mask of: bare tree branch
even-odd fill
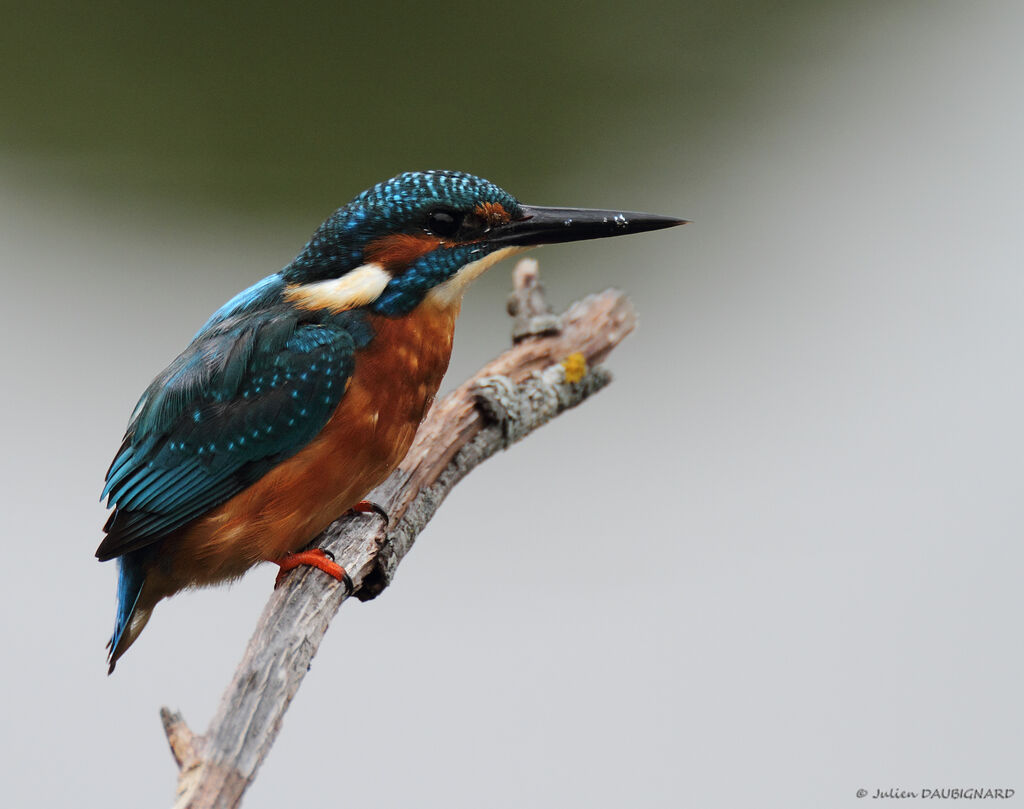
[[[513,277],[514,288],[509,297],[507,306],[508,312],[514,319],[512,333],[513,342],[517,343],[528,337],[557,333],[559,329],[559,317],[553,313],[544,296],[544,288],[540,280],[538,262],[533,259],[524,259],[516,264]]]
[[[421,426],[407,456],[387,480],[368,496],[390,515],[390,527],[374,513],[346,516],[333,523],[314,544],[332,552],[354,581],[354,596],[364,601],[374,598],[389,584],[399,563],[453,486],[479,463],[590,396],[610,382],[610,373],[596,365],[635,327],[635,312],[624,294],[611,290],[577,301],[559,318],[551,314],[543,300],[535,262],[524,260],[515,269],[515,289],[509,307],[516,316],[516,345],[480,369],[475,376],[435,404]],[[348,595],[344,586],[319,572],[300,567],[271,596],[233,678],[205,735],[192,735],[180,714],[161,709],[165,731],[179,769],[177,809],[204,809],[236,807],[274,741],[286,712],[334,615]]]

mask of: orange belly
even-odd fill
[[[299,550],[388,476],[403,458],[436,393],[449,362],[458,305],[442,309],[425,302],[404,319],[372,318],[375,340],[356,354],[355,368],[339,406],[318,436],[299,452],[279,465],[251,486],[165,540],[147,583],[148,596],[158,599],[189,586],[203,586],[239,576],[256,563]]]

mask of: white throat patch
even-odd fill
[[[284,299],[302,308],[312,310],[326,309],[335,314],[361,306],[368,305],[377,299],[391,280],[391,276],[380,264],[371,263],[360,266],[340,277],[310,284],[289,285],[284,294]]]
[[[531,246],[509,246],[495,251],[478,260],[464,266],[448,280],[430,290],[425,299],[443,307],[447,307],[460,302],[466,289],[470,283],[499,261],[507,257],[528,250]]]

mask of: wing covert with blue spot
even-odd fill
[[[346,383],[354,368],[356,350],[368,343],[373,334],[364,312],[319,317],[278,305],[253,316],[249,306],[243,313],[214,317],[188,348],[149,387],[137,407],[123,443],[108,472],[104,495],[115,509],[105,529],[108,535],[97,551],[99,559],[107,559],[150,544],[240,492],[303,447],[319,433],[344,395]]]

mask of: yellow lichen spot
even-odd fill
[[[575,352],[567,357],[562,363],[566,382],[572,384],[581,380],[587,374],[587,363],[583,354],[579,352]]]

